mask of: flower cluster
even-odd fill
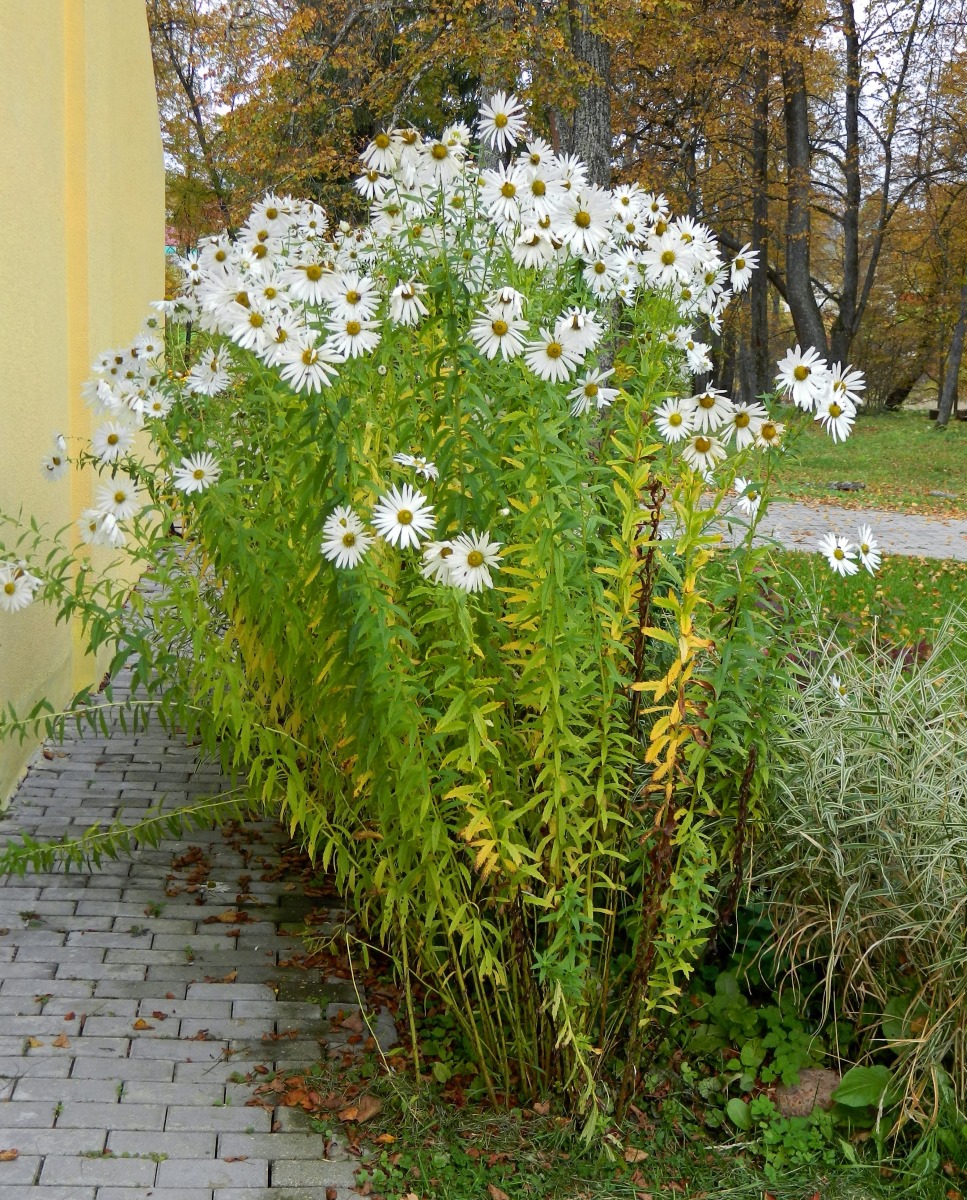
[[[18,611],[28,606],[32,601],[41,581],[30,573],[23,562],[0,562],[0,611],[10,613]]]
[[[863,525],[859,528],[856,542],[832,532],[826,534],[818,543],[818,549],[826,558],[832,570],[845,577],[856,573],[861,565],[871,574],[875,574],[881,564],[881,554],[870,525]]]
[[[851,432],[858,406],[862,404],[861,392],[866,389],[863,373],[837,363],[831,368],[813,347],[803,351],[798,345],[778,363],[779,370],[776,380],[777,388],[800,409],[813,414],[835,441],[845,440]]]

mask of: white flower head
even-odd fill
[[[682,451],[682,458],[694,471],[705,472],[714,469],[717,464],[725,459],[728,453],[725,446],[718,437],[706,434],[694,434],[685,444]]]
[[[481,105],[477,126],[478,135],[485,144],[499,151],[514,147],[523,136],[527,124],[523,108],[516,95],[502,91],[497,91],[488,102]]]
[[[373,540],[373,535],[366,532],[360,519],[350,506],[338,506],[326,520],[323,527],[323,539],[320,546],[320,551],[327,560],[333,562],[338,569],[355,568],[369,550]]]
[[[180,466],[172,470],[172,480],[176,489],[182,491],[187,495],[204,491],[218,480],[221,470],[212,453],[198,453],[189,457],[183,457]]]
[[[856,558],[856,548],[846,537],[840,537],[833,533],[827,533],[818,544],[818,550],[826,557],[830,567],[836,572],[844,577],[855,574],[859,568]]]
[[[660,436],[668,443],[676,443],[690,436],[695,431],[694,411],[689,402],[675,398],[669,398],[655,411],[654,420]]]
[[[739,402],[733,404],[732,412],[722,428],[721,437],[728,444],[734,436],[736,449],[740,451],[753,445],[768,414],[762,405],[756,402]]]
[[[90,545],[105,545],[118,548],[124,545],[127,539],[117,519],[110,513],[102,512],[94,508],[88,508],[83,511],[77,522],[78,531],[83,542]]]
[[[741,515],[753,518],[757,516],[762,500],[761,492],[756,489],[752,481],[742,477],[736,477],[734,481],[735,490],[737,494],[736,509]]]
[[[477,592],[494,586],[490,571],[498,568],[501,556],[498,552],[502,543],[491,541],[488,532],[478,533],[474,530],[469,534],[462,534],[452,541],[452,554],[448,559],[449,583],[467,592]]]
[[[844,708],[849,702],[848,690],[839,676],[834,673],[830,673],[828,680],[830,690],[838,703]]]
[[[871,574],[875,575],[881,564],[882,555],[878,543],[874,538],[872,528],[868,525],[863,525],[859,527],[856,547],[862,566]]]
[[[0,611],[7,613],[14,613],[27,607],[33,600],[41,581],[35,577],[20,563],[0,562]]]
[[[53,437],[51,449],[48,454],[41,458],[41,469],[44,476],[48,481],[57,481],[67,473],[69,466],[69,461],[67,455],[67,443],[63,435],[59,434]]]
[[[541,331],[540,340],[529,343],[524,352],[524,357],[528,367],[543,380],[551,382],[560,382],[569,378],[585,356],[545,327]]]
[[[142,501],[137,485],[128,477],[120,474],[99,485],[96,500],[96,510],[102,514],[110,514],[119,522],[127,520],[135,516],[142,506]]]
[[[433,506],[428,504],[425,495],[405,483],[401,488],[394,487],[385,496],[381,497],[373,512],[373,523],[378,533],[392,545],[398,545],[402,549],[408,547],[418,547],[421,538],[429,535],[434,528]]]
[[[856,414],[855,405],[842,393],[837,393],[829,389],[818,403],[814,420],[821,422],[834,441],[843,441],[850,435]]]
[[[849,366],[843,367],[840,363],[836,363],[830,370],[829,385],[832,395],[841,402],[844,398],[856,406],[860,406],[864,402],[861,394],[866,388],[864,373]]]
[[[784,358],[778,362],[779,372],[776,377],[777,386],[791,397],[796,406],[811,412],[826,392],[828,385],[828,370],[826,362],[814,347],[803,350],[797,344],[794,350],[788,351]]]
[[[95,432],[92,439],[92,450],[102,462],[111,462],[128,453],[134,443],[136,432],[130,424],[114,421],[110,421],[99,427]]]
[[[389,313],[392,321],[405,326],[415,326],[421,318],[428,315],[428,309],[420,297],[426,292],[426,285],[409,279],[400,283],[393,289],[389,299]]]
[[[741,292],[747,287],[754,270],[758,265],[758,252],[751,251],[751,244],[747,243],[741,248],[732,261],[730,268],[731,284],[734,292]]]
[[[733,402],[725,393],[717,389],[710,387],[703,392],[691,398],[691,403],[694,409],[694,427],[698,432],[713,433],[717,431],[728,422],[734,411]]]
[[[454,549],[452,541],[427,541],[422,547],[423,564],[420,569],[423,576],[428,579],[443,584],[450,584],[450,564]]]
[[[425,480],[436,480],[439,476],[439,471],[435,464],[421,455],[412,455],[404,453],[398,453],[393,456],[393,461],[402,466],[412,468],[418,476]]]
[[[526,321],[493,309],[486,312],[472,322],[468,332],[470,340],[480,353],[492,361],[498,353],[506,361],[520,354],[524,348],[525,343],[523,335],[529,327]]]
[[[590,370],[582,377],[577,380],[577,385],[568,395],[568,399],[572,401],[570,412],[575,417],[583,415],[593,408],[600,410],[610,406],[619,393],[619,389],[605,386],[605,382],[614,372],[613,368],[603,371],[599,369]]]

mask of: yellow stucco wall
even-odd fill
[[[4,285],[0,290],[0,511],[29,513],[59,529],[73,520],[92,500],[92,477],[75,472],[55,483],[42,478],[40,462],[56,432],[74,438],[89,437],[95,423],[78,392],[96,352],[128,343],[139,331],[151,300],[163,296],[164,244],[164,169],[144,0],[1,0],[0,7],[0,227],[4,232]],[[55,626],[51,612],[40,602],[17,614],[0,614],[0,700],[22,711],[43,695],[58,703],[95,678],[96,666],[79,653],[69,628]],[[10,792],[32,747],[0,742],[0,805]]]

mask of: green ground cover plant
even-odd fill
[[[963,516],[967,513],[967,422],[954,422],[941,433],[923,411],[898,411],[861,416],[846,444],[834,447],[816,426],[807,426],[787,453],[776,464],[773,493],[775,497],[866,508]],[[863,491],[847,492],[828,489],[831,482],[859,482],[865,484]],[[930,496],[931,491],[952,493],[948,496]]]

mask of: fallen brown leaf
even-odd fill
[[[27,1038],[27,1044],[29,1048],[35,1048],[43,1046],[45,1043],[40,1039],[32,1036]]]
[[[494,1184],[492,1183],[488,1183],[487,1188],[491,1200],[510,1200],[508,1194]]]
[[[394,1135],[387,1133],[381,1133],[374,1136],[373,1141],[379,1144],[388,1145],[395,1143],[396,1139]]]
[[[361,1016],[358,1012],[354,1012],[349,1016],[339,1022],[340,1027],[356,1034],[361,1034],[365,1027]]]
[[[247,1155],[239,1155],[235,1156],[231,1156],[223,1157],[222,1161],[227,1163],[247,1161],[248,1157]]]
[[[156,1020],[161,1021],[168,1019],[169,1014],[159,1010],[156,1010],[151,1013],[152,1018]]]
[[[134,1023],[132,1028],[135,1030],[151,1030],[155,1028],[151,1023],[139,1017]]]
[[[644,1161],[649,1157],[648,1153],[638,1148],[631,1146],[627,1146],[624,1151],[623,1156],[625,1162],[630,1164]]]
[[[14,1148],[0,1150],[0,1162],[12,1161],[18,1158],[19,1154],[19,1149]]]
[[[537,1101],[532,1105],[532,1109],[538,1116],[548,1116],[550,1109],[550,1101]]]
[[[64,1021],[71,1021],[75,1019],[76,1015],[74,1011],[69,1011],[64,1016]]]
[[[68,1048],[70,1045],[70,1041],[64,1032],[54,1038],[51,1045],[58,1048]]]

